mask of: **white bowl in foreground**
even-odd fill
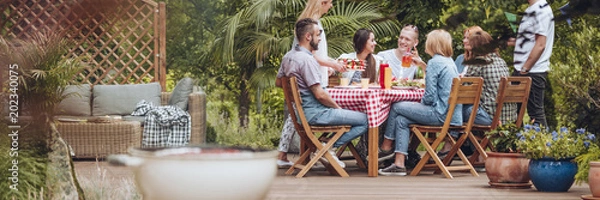
[[[116,165],[126,165],[134,168],[136,184],[145,199],[264,199],[276,175],[276,159],[277,151],[232,147],[190,146],[192,147],[162,148],[145,149],[139,148],[133,148],[129,150],[129,155],[112,155],[108,157],[109,163]]]

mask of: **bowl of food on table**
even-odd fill
[[[426,87],[425,86],[424,79],[416,79],[412,80],[406,79],[397,79],[392,82],[392,89],[405,90],[414,90],[422,88]]]

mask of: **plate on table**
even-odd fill
[[[416,86],[392,86],[392,89],[401,90],[414,90],[419,88]]]
[[[359,89],[362,87],[358,85],[349,85],[347,86],[334,86],[334,88],[339,89]]]
[[[368,88],[371,89],[379,89],[382,87],[379,85],[369,85]]]

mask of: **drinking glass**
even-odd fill
[[[361,78],[361,88],[364,89],[368,89],[369,84],[369,80],[371,79],[367,78]]]
[[[340,78],[340,86],[348,86],[349,84],[349,78]]]
[[[402,58],[402,67],[403,67],[407,68],[411,66],[412,60],[412,56],[409,54],[405,54]]]

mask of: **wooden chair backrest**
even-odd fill
[[[445,134],[449,128],[451,120],[457,104],[473,104],[473,113],[475,113],[478,108],[482,89],[483,81],[482,77],[467,77],[463,78],[454,78],[452,84],[450,96],[448,102],[449,102],[449,106],[446,118],[442,130]],[[472,126],[474,122],[476,115],[471,114],[466,127],[465,132],[470,132]]]
[[[312,134],[311,127],[308,123],[307,119],[305,117],[304,111],[302,107],[302,100],[300,96],[300,92],[298,88],[297,79],[296,77],[289,77],[289,82],[293,99],[297,113],[297,116],[299,120],[300,118],[301,125],[306,134]]]
[[[316,149],[315,143],[316,144],[321,142],[314,136],[311,125],[309,125],[304,113],[302,106],[302,99],[301,99],[296,77],[283,77],[282,82],[282,87],[283,87],[286,99],[286,102],[295,127],[298,133],[301,138],[301,151],[303,151],[303,144],[310,149]],[[297,122],[299,118],[300,123]]]
[[[530,77],[518,77],[513,76],[509,77],[502,77],[500,83],[497,97],[496,102],[497,102],[496,113],[494,114],[493,121],[491,127],[492,130],[497,128],[499,124],[502,109],[505,103],[522,103],[520,108],[517,116],[517,120],[515,123],[517,127],[521,127],[523,119],[524,114],[526,109],[529,95],[530,91],[530,87],[532,82]]]
[[[284,93],[285,100],[288,110],[296,131],[300,132],[300,131],[304,132],[302,125],[298,123],[298,119],[299,119],[296,113],[296,107],[300,107],[301,110],[301,101],[300,99],[300,104],[296,104],[294,97],[292,88],[291,79],[290,77],[284,77],[286,76],[282,77],[282,86]],[[294,84],[296,83],[295,80],[295,76],[294,79]]]

